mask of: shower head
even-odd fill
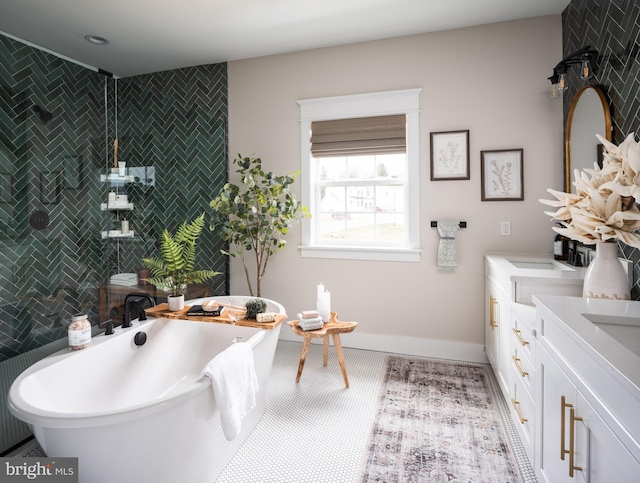
[[[51,120],[53,116],[51,113],[41,108],[37,105],[33,105],[32,108],[33,112],[37,114],[42,122],[45,123]]]

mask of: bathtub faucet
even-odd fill
[[[98,327],[103,328],[105,329],[104,335],[110,335],[114,334],[114,329],[113,320],[109,319],[105,321],[100,323]]]
[[[146,320],[146,314],[144,310],[146,308],[153,307],[156,305],[155,300],[152,296],[146,293],[138,292],[126,294],[124,306],[125,311],[123,315],[123,320],[122,327],[124,328],[131,327],[131,320],[137,317],[139,321]]]

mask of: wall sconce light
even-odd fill
[[[597,69],[597,59],[598,51],[593,49],[589,46],[586,46],[581,49],[573,53],[566,57],[554,67],[552,76],[548,78],[552,85],[552,91],[551,96],[555,98],[559,97],[563,91],[568,88],[567,81],[567,73],[571,65],[580,65],[580,76],[582,80],[590,79]]]

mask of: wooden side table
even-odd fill
[[[358,322],[342,322],[337,320],[337,313],[332,311],[330,321],[324,324],[322,328],[316,330],[304,331],[298,327],[299,320],[292,320],[287,322],[295,333],[304,338],[304,341],[296,379],[296,383],[299,383],[309,349],[310,343],[312,338],[323,338],[323,366],[326,367],[328,360],[329,336],[332,336],[336,352],[346,388],[350,387],[349,385],[344,357],[339,334],[352,332],[357,326]]]

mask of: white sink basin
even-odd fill
[[[572,270],[572,269],[555,261],[550,259],[534,260],[523,260],[507,259],[514,267],[522,269],[551,270]]]
[[[620,343],[636,354],[640,356],[640,317],[617,316],[613,315],[584,313],[580,314]]]

